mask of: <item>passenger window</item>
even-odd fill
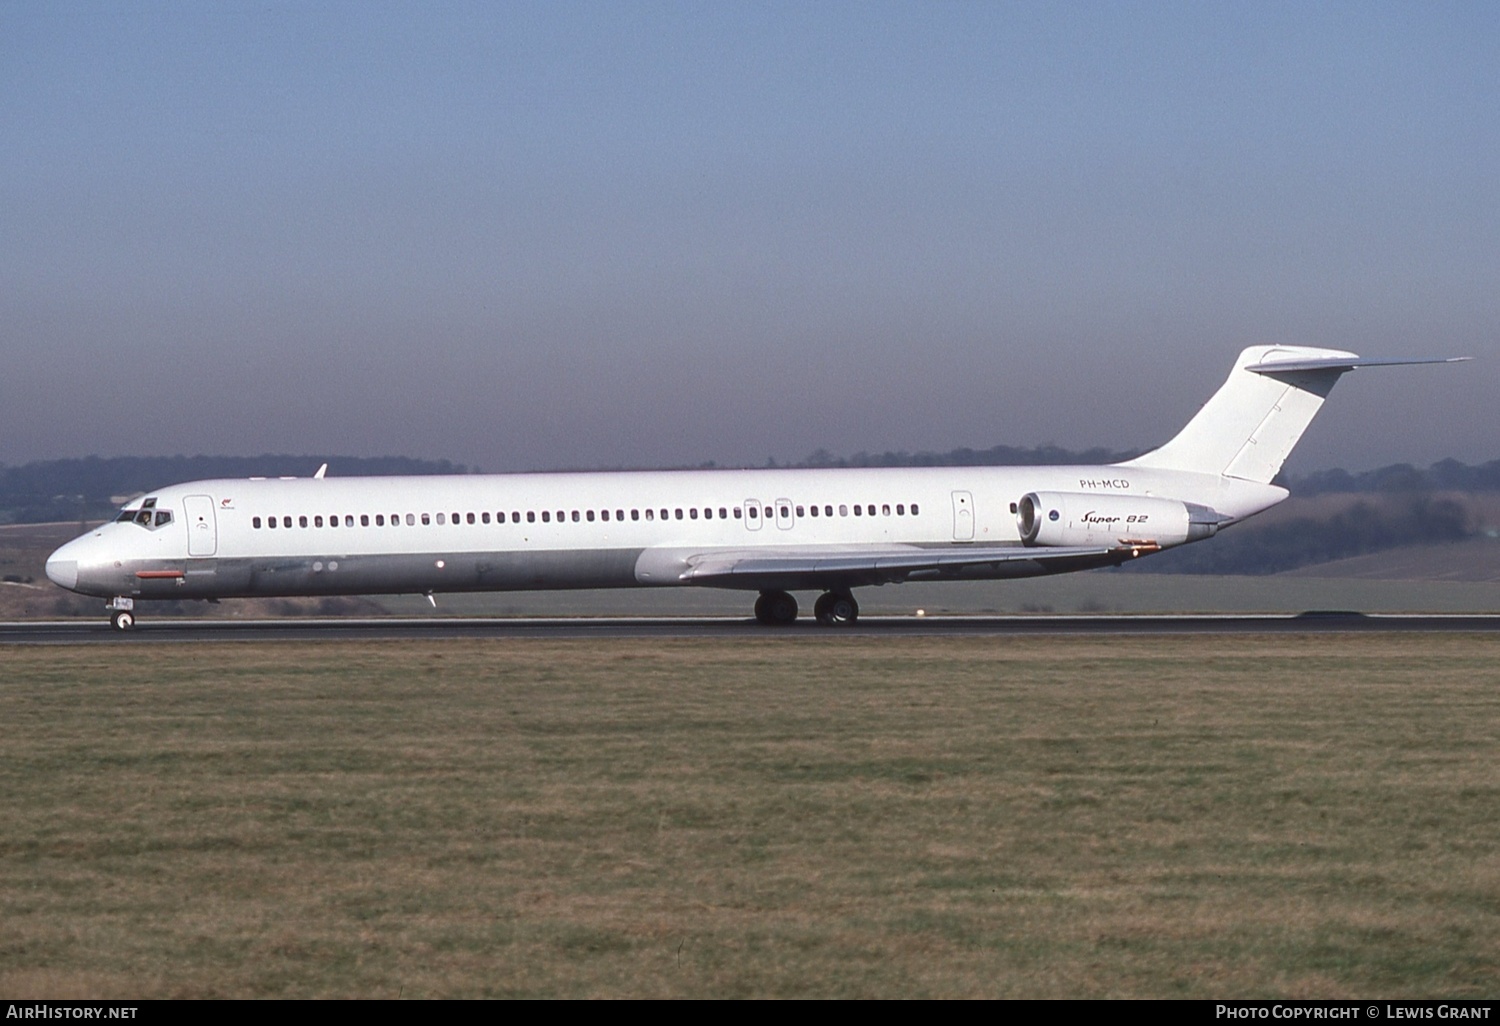
[[[273,529],[277,528],[277,517],[269,517],[267,524],[268,528]]]
[[[799,518],[805,515],[804,511],[804,507],[800,506],[796,506],[796,514]]]
[[[363,515],[363,513],[360,517],[360,526],[366,527],[370,526],[370,519],[369,515]]]
[[[625,519],[625,515],[623,509],[618,509],[615,511],[616,521],[622,521]]]
[[[645,510],[645,518],[648,522],[654,520],[654,510],[649,508]]]
[[[308,527],[308,520],[307,516],[303,515],[298,517],[298,525],[303,528]]]
[[[683,511],[680,507],[675,510],[675,516],[677,520],[682,520],[684,516]]]
[[[354,525],[354,515],[345,515],[344,522],[345,526],[352,528]]]
[[[826,505],[824,508],[824,515],[828,517],[833,517],[833,507],[830,505]]]
[[[415,515],[411,513],[405,514],[405,521],[407,526],[414,526],[416,522]],[[425,514],[424,516],[424,523],[425,521]]]
[[[436,523],[439,525],[445,525],[445,514],[441,512],[436,514]]]
[[[891,515],[891,508],[888,503],[887,504],[882,505],[882,515],[887,516]]]
[[[542,522],[546,523],[550,522],[550,511],[543,510],[541,514],[542,518]]]
[[[727,509],[721,506],[718,511],[718,515],[719,519],[728,519]]]
[[[481,523],[488,525],[491,521],[491,514],[487,511],[483,511],[481,517]]]
[[[528,511],[526,514],[526,519],[528,523],[534,523],[536,518],[535,511]]]
[[[741,508],[736,507],[732,510],[734,519],[741,519]]]
[[[698,512],[697,508],[690,508],[689,511],[690,519],[694,520],[698,519]],[[678,514],[679,520],[681,517],[681,512],[679,509]]]
[[[471,512],[466,514],[466,523],[473,525],[476,521],[475,514]],[[486,512],[485,517],[485,522],[488,523],[488,515]]]
[[[376,526],[385,526],[385,520],[384,515],[376,515],[375,520]]]
[[[586,512],[586,520],[589,522],[595,522],[595,511],[590,510]],[[576,512],[575,514],[575,520],[576,518]]]
[[[313,524],[315,528],[319,528],[323,527],[323,517],[319,515],[315,516],[314,515]]]
[[[339,526],[339,515],[331,515],[329,518],[329,526],[336,528]]]
[[[846,505],[840,504],[838,508],[839,512],[839,516],[843,517],[848,516],[848,509]]]
[[[915,516],[919,514],[918,504],[914,503],[911,506],[911,515]]]
[[[610,519],[610,511],[606,509],[599,512],[602,521],[608,522]]]
[[[809,512],[812,517],[817,517],[821,514],[819,512],[819,508],[815,505],[810,507]]]
[[[896,514],[899,516],[904,516],[905,512],[904,504],[896,504]]]
[[[758,509],[755,507],[749,507],[746,511],[747,517],[751,519],[758,519]]]
[[[663,520],[669,520],[669,510],[665,509],[660,509],[660,518]],[[680,510],[679,512],[679,519],[680,517]]]
[[[511,521],[514,523],[521,523],[521,515],[519,511],[513,511],[511,514]],[[528,514],[528,518],[532,515]]]
[[[432,519],[429,513],[424,512],[424,513],[420,515],[420,519],[423,526],[430,526],[432,523]]]
[[[262,526],[262,522],[261,517],[257,516],[252,518],[252,527],[255,529],[260,529]]]
[[[637,521],[640,519],[639,510],[637,509],[631,509],[631,521]]]
[[[857,517],[862,515],[862,508],[859,504],[855,504],[853,508],[853,514]]]
[[[571,518],[573,522],[579,522],[580,518],[580,514],[578,510],[573,510],[571,514]]]

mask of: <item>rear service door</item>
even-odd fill
[[[206,495],[195,495],[184,498],[184,508],[188,533],[188,555],[195,557],[206,557],[215,555],[217,547],[215,510],[213,499]]]
[[[953,491],[952,495],[954,523],[953,532],[953,538],[957,541],[970,541],[974,539],[974,518],[972,493],[966,491]]]

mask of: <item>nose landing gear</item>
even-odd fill
[[[110,613],[110,624],[117,631],[129,631],[135,626],[135,618],[133,610],[134,601],[130,598],[116,596],[105,607]]]

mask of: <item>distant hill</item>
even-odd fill
[[[1233,575],[1270,575],[1410,546],[1463,542],[1483,532],[1493,521],[1492,504],[1462,493],[1397,492],[1294,496],[1280,506],[1226,530],[1209,541],[1173,549],[1124,566],[1128,572]]]

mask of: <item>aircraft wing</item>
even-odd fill
[[[1031,564],[1015,567],[1018,576],[1122,561],[1156,547],[1044,547],[959,545],[934,547],[892,545],[821,549],[809,548],[710,552],[686,557],[687,568],[678,578],[684,583],[724,587],[819,587],[826,582],[889,583],[916,577],[961,577],[968,568],[999,569],[999,564]]]

